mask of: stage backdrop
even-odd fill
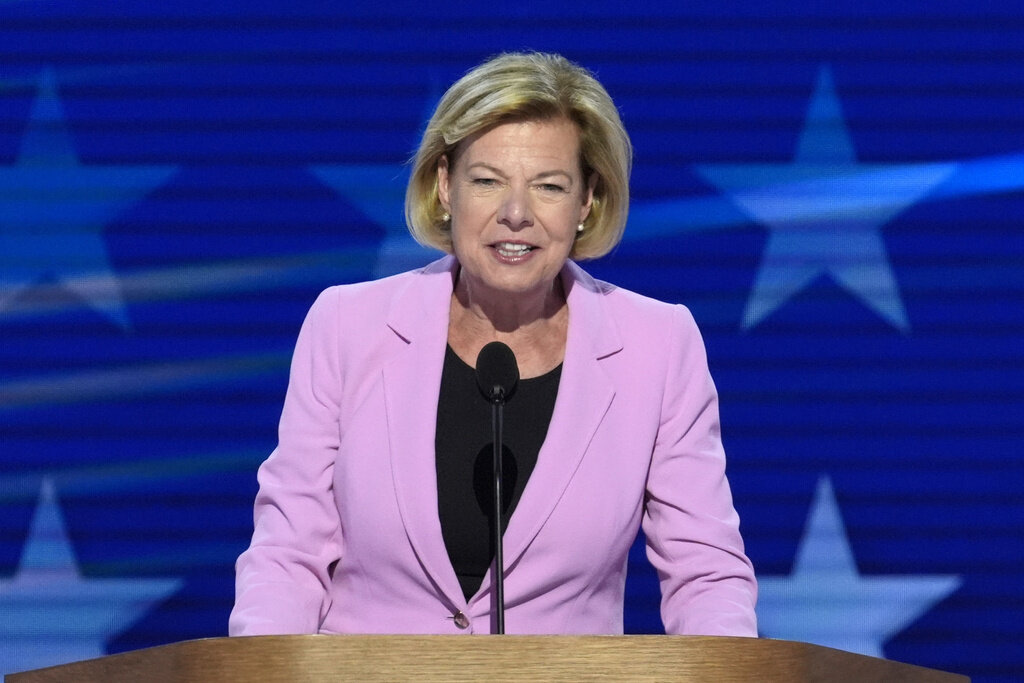
[[[611,256],[586,266],[600,278],[691,309],[702,328],[720,393],[729,471],[748,549],[760,580],[759,620],[763,636],[808,641],[1001,681],[1024,677],[1024,21],[1019,2],[903,2],[788,0],[784,2],[503,3],[4,0],[0,2],[0,673],[192,638],[224,635],[233,596],[233,562],[249,541],[256,468],[273,447],[292,345],[305,311],[322,287],[387,275],[435,258],[407,238],[401,214],[407,163],[427,115],[448,83],[489,55],[514,48],[558,51],[594,70],[615,98],[636,147],[632,210],[625,241]],[[631,558],[626,625],[628,632],[659,632],[657,584],[638,544]]]

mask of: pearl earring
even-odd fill
[[[577,229],[577,233],[581,233],[583,232],[585,228],[583,223],[582,222],[578,224]]]
[[[442,222],[447,223],[450,221],[451,217],[449,213],[445,212],[442,216]]]

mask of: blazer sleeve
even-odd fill
[[[246,635],[315,633],[330,606],[328,589],[331,565],[341,556],[341,526],[333,494],[333,470],[339,444],[338,420],[341,386],[338,353],[338,318],[336,290],[330,289],[320,295],[304,321],[293,356],[288,387],[279,428],[278,446],[258,471],[259,490],[254,504],[254,532],[250,546],[236,561],[236,601],[229,620],[229,635]]]
[[[757,590],[753,568],[745,553],[725,471],[725,460],[720,431],[717,393],[708,369],[705,348],[695,322],[686,308],[674,306],[660,423],[647,482],[643,528],[646,537],[648,558],[658,573],[662,595],[661,612],[667,634],[757,636],[755,606]]]

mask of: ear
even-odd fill
[[[437,166],[437,178],[438,198],[444,210],[450,213],[451,209],[450,194],[450,188],[449,161],[447,155],[443,155],[438,159]]]
[[[593,204],[594,194],[598,180],[598,175],[595,171],[589,177],[587,181],[587,187],[585,191],[585,195],[583,204],[581,208],[580,219],[580,224],[586,219],[590,212]]]

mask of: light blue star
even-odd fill
[[[355,165],[334,164],[309,167],[310,172],[322,182],[344,197],[368,218],[385,230],[385,237],[379,247],[372,271],[373,278],[380,278],[418,268],[438,258],[439,252],[419,245],[411,236],[404,221],[404,203],[411,165]],[[431,117],[442,95],[441,80],[431,73],[428,97],[421,112],[424,127]]]
[[[819,479],[811,509],[791,574],[784,577],[776,576],[758,577],[759,593],[757,610],[760,633],[769,637],[813,643],[876,657],[884,657],[882,645],[960,587],[961,579],[958,575],[901,575],[863,576],[859,574],[830,481],[824,476]]]
[[[408,167],[395,165],[351,165],[336,164],[313,166],[309,169],[319,180],[352,203],[368,218],[385,229],[385,237],[379,248],[372,274],[375,279],[420,267],[437,258],[438,253],[419,245],[410,235],[403,220],[405,191],[409,175]]]
[[[157,186],[165,182],[176,169],[172,166],[82,166],[78,159],[67,127],[53,72],[48,70],[43,75],[17,161],[13,166],[0,167],[0,312],[8,307],[21,292],[48,278],[52,278],[123,328],[130,326],[119,282],[111,267],[106,246],[101,233],[106,224]]]
[[[52,483],[45,479],[16,576],[0,581],[0,672],[9,673],[105,655],[105,641],[125,630],[152,607],[181,588],[182,581],[175,579],[90,579],[81,577],[65,528]]]
[[[726,194],[740,211],[769,228],[771,234],[744,314],[743,329],[751,329],[822,274],[826,274],[896,328],[908,332],[909,324],[880,232],[881,227],[944,181],[958,168],[956,163],[898,164],[858,164],[828,67],[822,67],[793,164],[701,165],[695,170]]]

